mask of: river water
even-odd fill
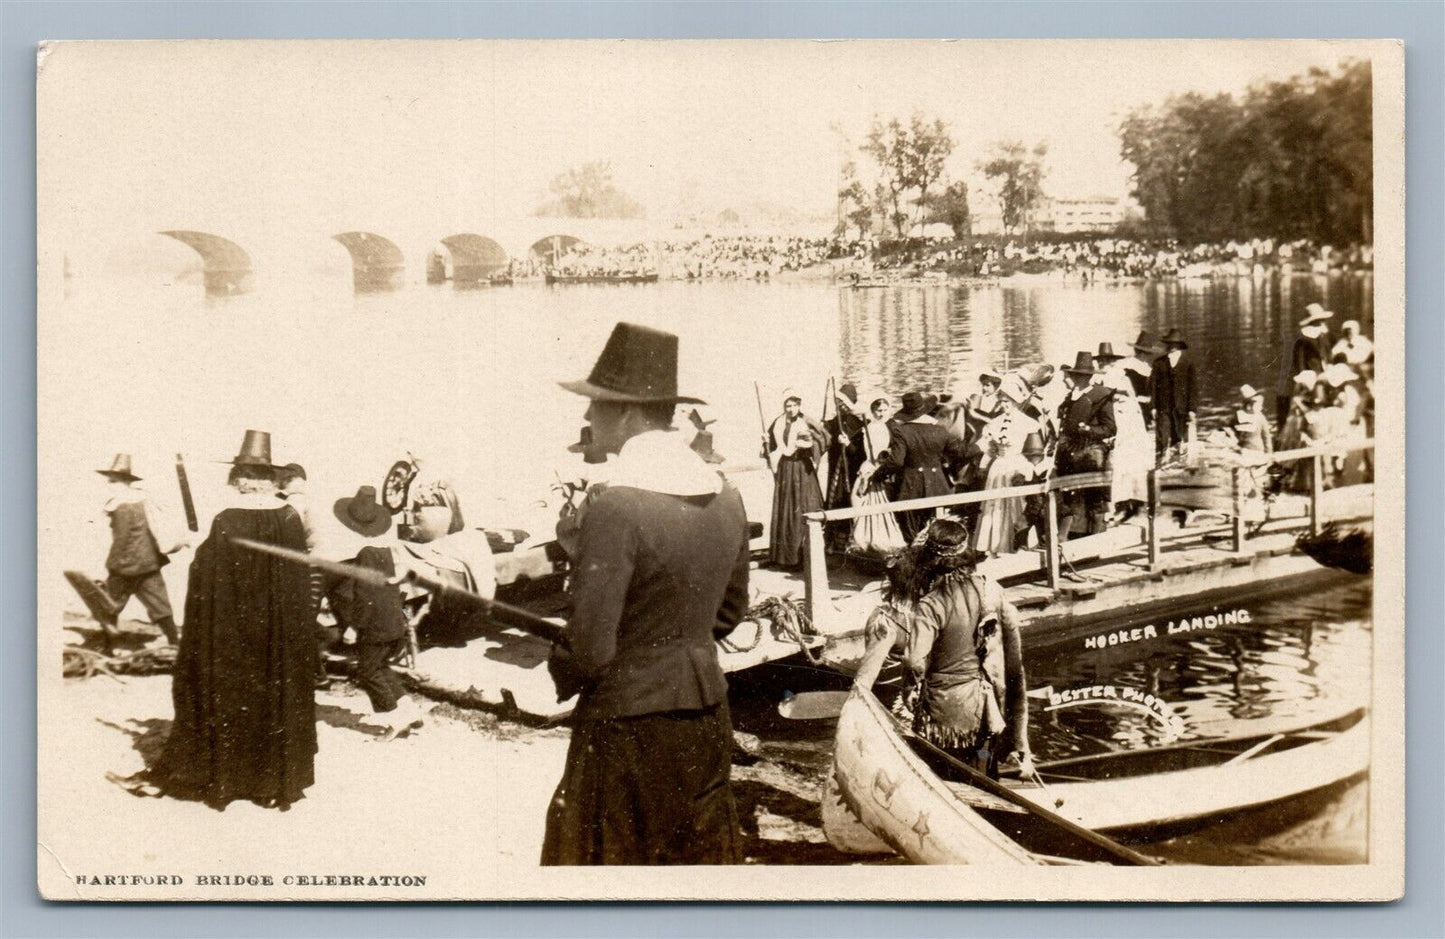
[[[474,523],[525,527],[551,524],[536,504],[558,478],[582,474],[580,460],[563,451],[576,437],[586,403],[556,387],[556,380],[585,376],[616,320],[633,320],[680,334],[682,390],[707,400],[716,447],[735,468],[758,465],[759,408],[771,420],[788,389],[803,395],[807,412],[817,416],[829,377],[895,398],[913,388],[970,393],[983,366],[1073,362],[1076,352],[1106,340],[1122,351],[1141,329],[1183,331],[1197,360],[1203,429],[1224,423],[1242,382],[1274,389],[1300,312],[1315,300],[1372,330],[1372,278],[1356,275],[1084,285],[1058,277],[1018,278],[999,284],[848,289],[817,282],[765,283],[712,282],[547,287],[536,283],[472,291],[412,283],[390,293],[357,295],[335,274],[268,279],[259,272],[253,293],[208,301],[197,284],[150,275],[67,280],[40,321],[42,456],[64,510],[91,504],[97,477],[87,471],[117,451],[133,452],[141,475],[169,480],[175,452],[185,452],[203,516],[220,496],[224,467],[248,426],[272,431],[278,460],[306,464],[314,492],[333,498],[380,480],[392,462],[410,450],[455,484]],[[766,479],[743,490],[753,519],[767,517]],[[172,500],[174,485],[158,482],[155,495]]]
[[[454,481],[470,523],[548,531],[556,513],[550,485],[585,471],[563,448],[576,439],[585,403],[554,383],[586,375],[614,322],[627,319],[674,331],[681,337],[681,390],[707,400],[716,446],[737,474],[753,520],[768,517],[768,478],[756,469],[760,410],[770,420],[787,389],[797,392],[815,417],[829,377],[895,398],[914,388],[969,394],[982,367],[1068,361],[1104,340],[1123,350],[1141,328],[1183,331],[1197,360],[1202,430],[1225,423],[1242,383],[1275,389],[1302,309],[1314,300],[1373,331],[1372,279],[1354,275],[1084,285],[1049,276],[994,284],[847,289],[823,283],[665,283],[635,286],[517,286],[469,291],[412,283],[390,293],[355,296],[346,277],[301,275],[269,279],[259,273],[252,294],[207,301],[199,285],[154,275],[79,279],[50,287],[40,324],[41,545],[64,567],[99,568],[107,540],[104,526],[83,524],[105,500],[95,468],[128,450],[161,506],[179,515],[171,462],[183,451],[203,523],[220,505],[226,466],[248,426],[274,432],[276,461],[305,463],[322,524],[332,500],[380,480],[394,459],[413,451],[431,474]],[[1252,720],[1314,708],[1323,696],[1369,688],[1369,587],[1367,582],[1255,605],[1250,623],[1094,650],[1066,644],[1030,648],[1031,684],[1059,689],[1105,682],[1147,689],[1177,710],[1187,736],[1237,733]],[[1281,837],[1248,832],[1182,840],[1157,850],[1199,862],[1358,860],[1363,850],[1363,786],[1353,787]],[[1040,712],[1033,729],[1040,758],[1158,742],[1162,731],[1150,717],[1125,710],[1079,707]],[[739,724],[762,735],[774,755],[823,766],[829,728],[784,726],[768,717],[778,698],[775,685],[740,708]],[[170,570],[172,596],[183,596],[187,551]]]
[[[1186,606],[1129,626],[1155,626],[1156,636],[1097,648],[1089,640],[1106,632],[1069,632],[1056,638],[1030,635],[1026,641],[1025,664],[1030,690],[1030,738],[1036,759],[1041,762],[1081,755],[1140,749],[1192,740],[1250,735],[1256,726],[1302,725],[1343,713],[1368,702],[1371,679],[1371,589],[1368,579],[1344,574],[1337,582],[1311,592]],[[1289,802],[1245,813],[1145,847],[1149,852],[1177,862],[1207,864],[1361,863],[1366,859],[1368,782],[1358,781]],[[845,687],[844,681],[790,661],[733,679],[734,724],[761,737],[764,755],[826,773],[831,765],[833,720],[788,721],[777,714],[777,702],[789,692]],[[1048,693],[1110,688],[1116,694],[1064,705]],[[1234,622],[1169,634],[1168,625],[1208,615]],[[1121,703],[1124,699],[1150,700],[1151,709]]]

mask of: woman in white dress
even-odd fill
[[[891,435],[886,421],[888,414],[888,400],[880,398],[873,401],[870,407],[871,418],[865,425],[861,434],[865,459],[859,471],[852,493],[854,504],[858,506],[887,504],[889,500],[884,481],[873,479],[880,456],[890,445]],[[860,553],[883,555],[907,545],[894,514],[890,512],[858,517],[855,521],[850,538],[850,549]]]
[[[1016,486],[1033,480],[1034,468],[1023,452],[1026,438],[1040,429],[1038,423],[1024,413],[1020,408],[1029,396],[1028,388],[1009,375],[998,392],[1002,413],[984,427],[979,436],[979,443],[989,460],[984,491]],[[974,550],[994,557],[1015,551],[1018,533],[1028,526],[1025,516],[1025,496],[1015,496],[982,503],[971,545]]]
[[[1155,464],[1154,440],[1145,426],[1134,386],[1122,364],[1126,357],[1115,354],[1110,343],[1101,343],[1094,359],[1096,367],[1103,370],[1102,384],[1115,392],[1113,412],[1117,430],[1108,465],[1112,474],[1111,503],[1127,517],[1137,512],[1147,501],[1148,474]]]

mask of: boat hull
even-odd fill
[[[981,864],[1009,866],[1037,864],[1033,855],[997,829],[972,808],[958,799],[894,730],[889,716],[871,692],[855,686],[840,714],[835,741],[833,788],[824,799],[824,829],[835,848],[856,853],[891,849],[916,864]]]

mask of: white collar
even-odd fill
[[[937,422],[933,416],[928,414],[923,414],[906,422],[912,424],[936,424]]]
[[[104,507],[104,512],[108,514],[113,512],[122,505],[146,501],[146,495],[144,491],[132,487],[125,490],[111,495]]]
[[[722,488],[722,477],[685,443],[676,431],[653,430],[639,434],[626,441],[614,460],[609,461],[608,486],[626,486],[670,495],[689,496],[717,494]]]

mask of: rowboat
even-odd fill
[[[1368,722],[1364,708],[1355,708],[1328,718],[1252,730],[1249,734],[1225,739],[1204,739],[1148,749],[1075,757],[1038,765],[1038,781],[1003,780],[1008,790],[1033,806],[1062,817],[1085,829],[1145,841],[1322,790],[1361,776],[1369,769]],[[824,830],[833,846],[853,854],[892,850],[917,863],[1049,863],[1057,861],[1057,828],[1041,824],[1036,813],[958,779],[944,760],[906,739],[900,726],[868,689],[855,685],[840,713],[835,741],[834,772],[823,805]]]
[[[656,273],[616,274],[612,275],[565,275],[549,273],[545,275],[545,284],[552,285],[583,284],[645,284],[656,283],[660,276]]]
[[[1089,841],[1053,826],[1054,839],[1045,847],[1034,849],[1009,836],[968,803],[899,734],[893,719],[867,687],[855,685],[839,715],[833,771],[822,801],[823,828],[832,846],[848,853],[896,852],[914,863],[929,864],[1019,866],[1049,864],[1116,863],[1120,860]]]

